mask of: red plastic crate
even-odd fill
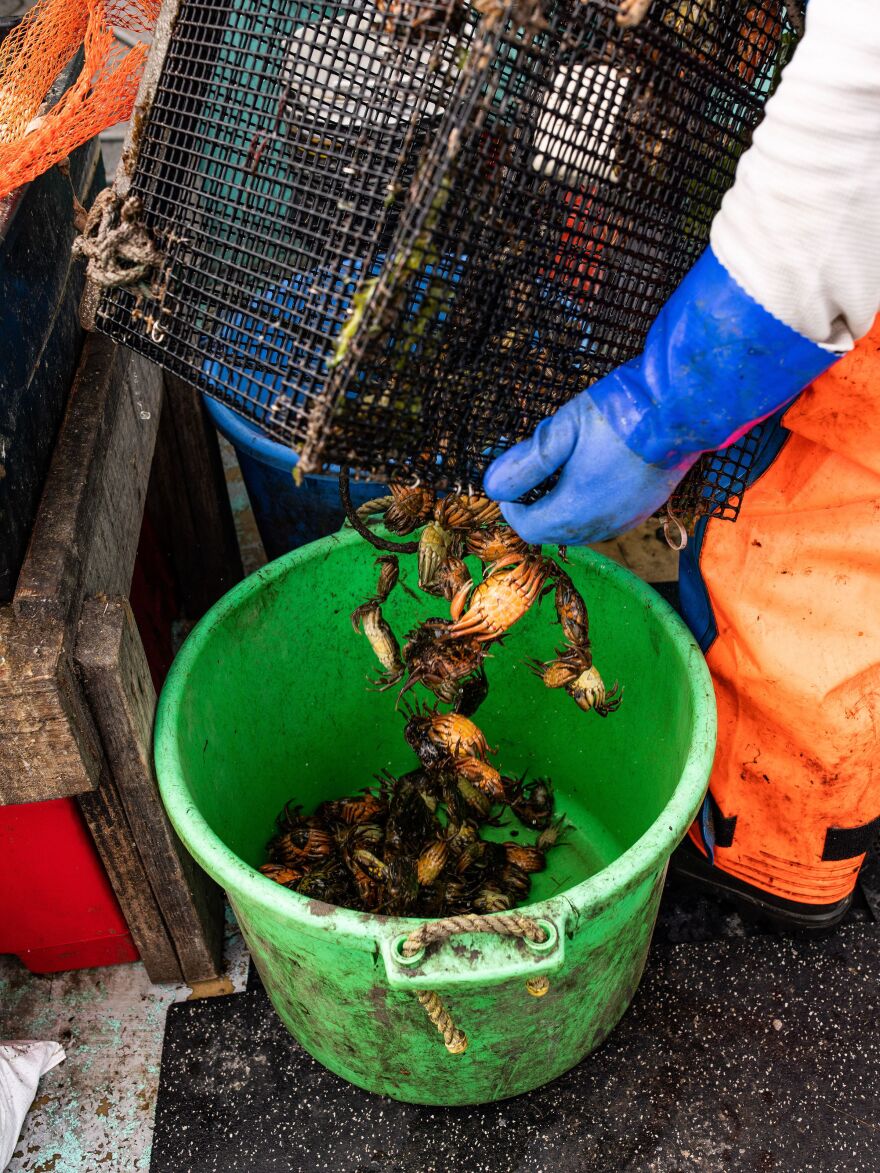
[[[37,974],[137,961],[139,957],[120,908],[89,833],[73,799],[56,800],[0,807],[0,953],[16,953],[28,969]]]

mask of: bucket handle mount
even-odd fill
[[[453,1054],[463,1053],[467,1046],[467,1036],[456,1024],[435,990],[469,983],[526,978],[525,987],[530,996],[542,997],[551,987],[546,973],[558,970],[564,962],[564,936],[552,921],[510,913],[485,916],[471,914],[426,922],[410,933],[390,936],[382,940],[381,947],[389,985],[396,988],[408,988],[413,992],[442,1037],[447,1050]],[[443,943],[458,934],[489,933],[496,938],[480,950],[461,948],[441,958],[430,954],[431,947]],[[518,939],[515,949],[510,938]]]

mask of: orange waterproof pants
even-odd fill
[[[689,621],[703,641],[716,690],[719,720],[718,745],[704,817],[691,828],[691,838],[724,871],[777,896],[807,904],[833,904],[851,893],[866,849],[880,824],[880,317],[867,337],[800,396],[784,416],[765,469],[746,492],[737,523],[714,520],[704,524],[697,555],[706,605],[701,632],[691,613],[694,588],[682,592]],[[698,582],[693,561],[691,583]]]

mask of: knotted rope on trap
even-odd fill
[[[404,942],[401,950],[404,957],[413,958],[419,951],[440,943],[459,933],[486,933],[523,938],[539,943],[547,939],[546,930],[533,918],[514,913],[487,916],[468,914],[427,922],[411,932]],[[417,999],[442,1037],[447,1050],[452,1054],[461,1054],[467,1049],[468,1041],[466,1033],[456,1026],[449,1012],[436,992],[421,990],[416,992]],[[526,982],[527,991],[535,997],[543,996],[549,989],[549,981],[544,977],[535,977]]]
[[[142,205],[138,196],[130,195],[123,200],[110,188],[106,188],[96,198],[86,217],[82,233],[73,243],[74,255],[88,258],[87,277],[101,288],[129,287],[144,296],[151,296],[153,278],[163,264],[164,256],[142,221]]]

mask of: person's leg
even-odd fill
[[[818,923],[831,922],[846,909],[865,850],[880,827],[880,320],[856,349],[811,386],[771,431],[757,477],[746,492],[737,522],[701,522],[695,544],[682,560],[682,597],[686,618],[704,647],[715,685],[719,716],[718,747],[705,808],[689,834],[694,844],[732,886]]]

